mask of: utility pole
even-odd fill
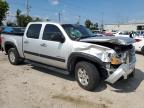
[[[104,13],[102,13],[102,20],[101,24],[102,22],[101,26],[101,30],[104,30],[104,20],[103,16],[104,18]]]
[[[77,24],[80,24],[80,20],[81,16],[78,16],[78,19]]]
[[[30,12],[29,8],[30,10],[29,4],[29,0],[26,0],[26,16],[29,16],[29,10]]]
[[[58,17],[59,15],[59,24],[61,21],[61,15],[62,15],[59,11]]]

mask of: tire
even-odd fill
[[[88,62],[82,61],[80,63],[79,61],[76,65],[75,70],[75,76],[77,81],[80,86],[81,87],[86,90],[91,91],[92,91],[98,86],[100,81],[100,77],[98,69],[96,68],[94,64]],[[83,81],[83,78],[81,78],[81,75],[82,75],[87,79],[89,80]],[[86,74],[79,74],[83,72],[82,71]],[[88,75],[88,79],[87,77]]]
[[[18,65],[24,61],[24,59],[20,58],[19,54],[16,48],[10,48],[8,51],[8,56],[9,62],[13,65]]]
[[[144,45],[141,50],[141,52],[144,56]]]

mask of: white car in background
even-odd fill
[[[125,31],[120,31],[114,34],[113,35],[117,37],[130,37],[129,32]]]
[[[142,53],[144,56],[144,37],[135,37],[134,40],[135,38],[135,43],[133,45],[135,46],[135,50]]]

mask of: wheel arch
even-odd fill
[[[16,45],[12,42],[7,41],[6,43],[5,41],[4,48],[6,53],[8,53],[8,50],[11,48],[16,48],[17,49]]]
[[[72,53],[69,57],[67,64],[68,71],[72,74],[74,74],[75,67],[78,62],[83,61],[87,61],[94,64],[97,68],[101,77],[101,78],[106,79],[108,77],[108,73],[105,67],[105,64],[98,58],[94,56],[88,54],[82,53]]]

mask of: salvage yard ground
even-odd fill
[[[101,84],[94,92],[89,92],[84,90],[80,88],[74,78],[67,75],[61,74],[51,70],[47,69],[39,68],[35,66],[33,66],[27,63],[18,66],[14,66],[9,63],[7,59],[7,56],[3,54],[0,51],[0,108],[144,108],[144,56],[137,54],[137,58],[136,73],[135,77],[124,81],[124,80],[120,81],[113,85],[110,85],[103,82]]]

